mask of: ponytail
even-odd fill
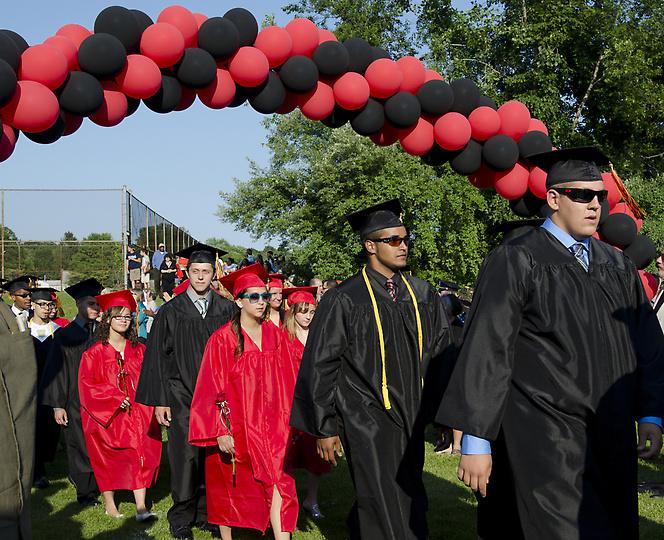
[[[231,321],[231,328],[236,336],[237,340],[237,344],[234,353],[236,358],[242,355],[244,351],[244,338],[241,327],[240,320],[241,311],[239,309],[234,316]]]

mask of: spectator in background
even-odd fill
[[[126,258],[127,262],[127,270],[129,278],[129,287],[134,288],[140,286],[141,276],[141,270],[142,260],[140,255],[136,251],[135,246],[131,245],[127,245],[127,254]]]
[[[323,283],[321,291],[321,297],[328,291],[331,289],[335,288],[338,284],[336,280],[332,279],[328,279]]]
[[[222,270],[223,275],[227,275],[232,272],[238,269],[238,265],[237,265],[232,257],[228,257],[225,264],[223,265]]]
[[[267,269],[268,273],[281,273],[281,269],[272,251],[270,249],[267,253]]]
[[[158,249],[153,253],[151,263],[152,267],[150,271],[151,278],[154,283],[154,290],[159,291],[161,287],[161,276],[160,269],[166,255],[165,244],[160,242],[158,245]]]
[[[150,271],[151,267],[147,249],[142,247],[140,251],[141,259],[141,285],[144,290],[150,287]]]
[[[148,319],[150,318],[146,312],[146,306],[143,300],[143,289],[132,289],[132,295],[136,303],[136,318],[134,321],[135,327],[136,325],[135,331],[141,344],[145,344],[148,336],[147,325]]]
[[[155,317],[158,310],[159,309],[156,303],[155,298],[155,294],[152,289],[148,289],[144,291],[144,301],[145,309],[144,311],[148,318],[146,326],[147,332],[149,334]]]
[[[260,264],[267,272],[267,266],[263,257],[262,254],[258,254],[256,257],[256,263]]]
[[[312,287],[317,287],[316,297],[316,301],[319,303],[324,293],[323,292],[323,283],[321,279],[316,277],[313,277],[309,282],[309,286]]]
[[[175,287],[176,274],[178,270],[172,256],[168,253],[166,253],[163,261],[159,268],[160,274],[161,292],[165,301],[170,300],[173,295],[173,290]]]
[[[57,293],[52,293],[53,306],[49,314],[52,321],[62,328],[66,327],[70,322],[69,320],[64,317],[65,313],[62,307],[61,301]]]
[[[240,263],[239,268],[244,268],[242,267],[248,266],[256,262],[256,258],[254,257],[253,252],[251,248],[247,248],[245,257]]]

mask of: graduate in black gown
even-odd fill
[[[167,514],[173,538],[192,538],[192,526],[217,532],[219,527],[208,524],[204,485],[205,448],[190,446],[188,440],[190,407],[205,347],[210,335],[232,318],[236,310],[235,304],[212,291],[211,282],[215,278],[216,260],[226,252],[201,244],[196,244],[174,255],[188,259],[189,288],[162,306],[154,320],[148,340],[136,396],[138,403],[154,406],[158,422],[168,428],[168,452],[173,503]]]
[[[362,271],[326,293],[318,307],[303,355],[293,402],[291,425],[316,437],[320,456],[334,463],[342,442],[357,496],[348,520],[349,535],[352,540],[395,540],[426,539],[428,534],[426,521],[427,499],[422,479],[424,456],[424,427],[433,417],[439,404],[435,396],[439,381],[428,380],[428,372],[435,372],[449,343],[448,323],[443,306],[431,285],[404,272],[411,238],[399,217],[401,206],[396,199],[348,216],[349,223],[360,235],[368,263]]]
[[[460,354],[437,419],[464,432],[459,478],[487,496],[478,498],[478,533],[480,538],[603,539],[638,539],[637,454],[646,458],[658,455],[662,444],[661,418],[664,413],[664,337],[648,301],[633,263],[620,251],[591,237],[598,225],[602,202],[606,196],[599,168],[607,159],[595,148],[563,150],[529,157],[530,162],[547,170],[547,202],[553,214],[540,226],[516,232],[490,253],[481,268]]]
[[[99,307],[94,297],[102,292],[103,287],[96,279],[91,278],[70,286],[64,290],[76,301],[78,312],[75,318],[70,324],[56,332],[52,346],[49,351],[41,382],[42,403],[52,408],[56,422],[62,426],[65,439],[68,462],[68,475],[76,489],[78,503],[89,507],[98,504],[97,498],[98,490],[84,438],[80,410],[80,400],[78,388],[78,373],[82,355],[92,343],[96,319],[99,315]]]

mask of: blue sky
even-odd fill
[[[167,219],[188,229],[194,237],[203,240],[212,236],[225,238],[234,243],[261,247],[264,243],[234,229],[232,224],[223,223],[214,215],[220,201],[218,191],[233,191],[233,177],[244,179],[248,176],[249,159],[265,165],[269,159],[264,143],[266,133],[261,124],[263,117],[248,106],[212,112],[198,101],[184,112],[159,115],[142,106],[136,113],[114,128],[102,128],[86,120],[78,132],[51,145],[39,145],[21,136],[11,158],[0,165],[0,186],[8,188],[120,188],[125,184],[140,199]],[[111,232],[117,238],[121,229],[119,195],[95,193],[80,194],[60,193],[25,194],[11,192],[5,196],[5,224],[14,229],[19,238],[29,240],[57,240],[65,230],[73,230],[79,237],[92,232]],[[78,23],[92,30],[96,14],[114,2],[97,0],[74,1],[24,0],[3,8],[2,27],[17,31],[31,44],[37,44],[52,35],[65,23]],[[260,22],[266,14],[274,14],[278,24],[285,25],[291,17],[281,11],[282,2],[270,0],[244,0],[236,3],[216,2],[209,0],[182,0],[180,4],[195,12],[201,12],[209,16],[220,16],[232,7],[241,6],[251,11]],[[155,20],[161,9],[175,2],[134,0],[127,7],[143,10]]]

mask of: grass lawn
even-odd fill
[[[43,490],[33,490],[32,511],[35,540],[93,539],[99,540],[170,539],[166,514],[170,505],[168,461],[164,452],[161,472],[157,486],[148,492],[148,498],[153,500],[153,508],[159,519],[151,524],[139,524],[134,520],[135,510],[131,493],[123,492],[116,495],[120,510],[127,517],[122,521],[105,516],[102,506],[82,510],[76,502],[75,491],[66,478],[66,463],[63,452],[59,452],[56,462],[49,466],[50,488]],[[474,496],[456,480],[457,457],[434,455],[432,444],[427,444],[427,456],[425,468],[425,482],[429,496],[429,510],[428,517],[431,540],[469,540],[476,539],[474,521]],[[345,540],[345,518],[353,500],[352,487],[344,461],[332,473],[322,479],[319,498],[321,509],[327,517],[317,524],[301,513],[294,540]],[[641,539],[658,540],[664,538],[664,498],[651,498],[649,494],[640,494]],[[664,482],[664,455],[654,462],[640,462],[640,480]],[[236,530],[234,537],[239,540],[263,538],[258,532]],[[209,534],[195,530],[195,539],[212,538]],[[298,489],[305,489],[304,475],[298,475]],[[272,537],[268,531],[266,538]]]

